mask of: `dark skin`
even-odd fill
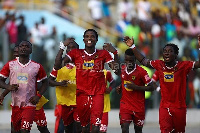
[[[29,43],[24,41],[20,43],[18,49],[19,58],[19,62],[23,64],[24,65],[28,63],[30,59],[29,57],[32,52],[32,45]],[[49,80],[45,79],[41,81],[42,84],[40,90],[39,89],[39,94],[41,94],[41,95],[45,93],[43,92],[45,92],[48,85],[48,81]],[[36,95],[36,96],[31,97],[29,100],[29,102],[30,102],[34,105],[36,105],[38,102],[40,98],[40,97]],[[6,79],[2,78],[4,79],[0,79],[0,85],[1,87],[4,86],[16,86],[14,85],[7,85],[5,82]],[[29,133],[30,131],[22,129],[21,128],[21,133]],[[1,94],[3,94],[3,96],[7,93],[9,93],[5,91]],[[46,132],[46,131],[43,133],[48,133],[50,132]],[[17,89],[19,86],[20,85],[17,85]],[[2,86],[1,85],[2,83]],[[12,127],[12,124],[11,125]]]
[[[66,133],[70,133],[73,132],[73,125],[75,126],[76,130],[77,133],[81,133],[81,128],[82,130],[80,122],[72,122],[74,123],[69,124],[71,125],[65,126],[65,131]],[[49,76],[49,82],[50,86],[58,86],[67,87],[68,83],[68,81],[66,80],[64,80],[60,82],[56,81],[56,78],[55,78],[51,76]],[[79,48],[78,47],[73,38],[69,38],[63,43],[67,43],[68,45],[67,44],[67,48],[66,52],[68,52],[72,50],[73,49]],[[56,59],[61,59],[61,63],[62,61],[62,57],[64,50],[62,49],[60,49],[56,57]]]
[[[96,37],[94,32],[92,31],[87,31],[85,35],[83,40],[85,44],[85,51],[89,54],[93,54],[95,51],[95,47],[98,40]],[[118,67],[119,65],[118,55],[116,55],[118,54],[114,55],[114,61],[109,63],[109,67],[113,70],[115,70],[115,74],[120,75],[120,67]],[[103,43],[106,44],[102,47],[106,50],[112,53],[113,53],[117,50],[111,45],[113,44],[107,43]],[[61,65],[62,63],[62,58],[57,58],[56,56],[54,67],[57,71],[59,69],[63,66]],[[69,39],[71,40],[67,40],[63,42],[65,46],[66,46],[70,45],[68,44],[74,41],[74,39]],[[70,59],[66,56],[64,59],[65,64],[70,62]],[[61,52],[60,50],[59,53]]]
[[[155,90],[153,82],[150,83],[146,86],[139,86],[133,83],[133,82],[131,83],[127,83],[126,86],[129,90],[130,89],[138,91],[151,91]],[[128,72],[130,72],[134,70],[135,68],[135,62],[136,60],[134,56],[126,55],[125,56],[125,62],[127,69]],[[122,133],[128,133],[129,131],[130,122],[129,124],[128,122],[126,123],[121,124]],[[135,133],[142,133],[142,129],[143,127],[138,126],[134,124]],[[117,87],[116,90],[119,95],[122,91],[122,87],[121,85]]]
[[[167,46],[163,51],[163,58],[166,66],[169,67],[174,67],[176,64],[177,56],[179,55],[175,54],[173,47],[169,46]],[[151,60],[144,57],[136,47],[133,51],[133,52],[136,57],[136,58],[141,64],[150,68],[152,68],[150,64],[150,62]],[[132,38],[127,37],[129,36],[125,36],[123,41],[125,42],[127,46],[131,47],[134,43],[134,39]],[[200,68],[200,58],[199,56],[199,61],[195,61],[194,68],[195,69],[196,69]],[[198,35],[198,46],[200,49],[200,35]]]
[[[92,54],[94,53],[96,48],[95,47],[98,40],[97,36],[96,35],[93,31],[87,31],[84,36],[83,42],[85,43],[85,50],[88,54]],[[120,75],[120,70],[118,57],[117,53],[114,57],[114,61],[109,63],[110,68],[113,70],[115,70],[115,73],[118,75]],[[56,57],[54,67],[56,70],[60,69],[62,65],[61,66],[62,62],[62,58]],[[104,48],[105,49],[109,51],[110,52],[114,53],[117,50],[109,43],[105,43]],[[99,132],[99,126],[96,126],[92,125],[92,131],[90,132],[94,133]],[[64,59],[65,64],[66,63],[69,63],[70,61],[69,57],[67,55]],[[72,39],[68,41],[66,41],[65,40],[64,45],[67,46],[69,45],[69,41],[73,42],[74,40]],[[83,127],[82,130],[83,133],[88,132],[89,132],[88,129],[89,128]]]

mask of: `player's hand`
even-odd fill
[[[134,40],[132,36],[131,40],[128,36],[126,36],[123,38],[123,42],[125,42],[127,46],[131,47],[134,43]]]
[[[200,33],[198,36],[198,48],[200,48]]]
[[[29,100],[29,102],[33,104],[34,105],[36,105],[39,101],[40,97],[36,95],[36,96],[31,97]]]
[[[106,88],[106,89],[105,93],[108,94],[111,92],[110,88]]]
[[[133,83],[128,83],[126,84],[126,88],[134,90],[137,86],[138,85],[136,85],[132,82]]]
[[[119,94],[121,94],[122,90],[122,88],[120,84],[117,88],[116,86],[116,92]]]
[[[19,86],[18,84],[13,84],[11,85],[8,86],[10,87],[6,88],[10,91],[17,91]]]
[[[3,105],[3,102],[4,98],[1,94],[0,96],[0,105]]]
[[[58,86],[66,87],[67,87],[67,86],[69,82],[68,80],[64,80],[58,83],[61,84]]]
[[[69,44],[74,42],[76,40],[73,38],[66,38],[68,39],[63,42],[64,46],[68,46]]]
[[[108,51],[112,53],[114,53],[116,50],[112,45],[111,43],[104,43],[103,48],[103,49]]]

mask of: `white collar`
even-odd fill
[[[84,50],[85,54],[87,54],[89,56],[91,56],[95,54],[96,52],[96,48],[94,52],[95,53],[89,54],[86,52],[88,51]]]
[[[165,67],[168,69],[172,69],[177,66],[178,62],[177,60],[175,66],[171,67],[168,67],[165,63]]]
[[[18,63],[23,67],[25,67],[29,65],[31,61],[30,58],[28,62],[29,63],[23,64],[19,62],[19,58],[16,58]]]
[[[127,67],[126,65],[125,72],[129,75],[134,72],[136,68],[136,64],[135,63],[135,68],[130,72],[127,71]]]

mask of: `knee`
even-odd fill
[[[123,124],[121,125],[122,133],[129,133],[129,126],[127,124]]]
[[[99,133],[99,126],[92,126],[92,133]]]

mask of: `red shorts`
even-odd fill
[[[76,107],[74,106],[60,105],[56,105],[56,107],[57,113],[61,113],[59,114],[63,120],[64,124],[64,126],[67,126],[71,124],[74,120],[74,116],[72,115],[74,115],[74,111]]]
[[[79,122],[80,122],[80,119],[78,115],[78,111],[77,108],[74,108],[74,114],[73,115],[74,121]]]
[[[107,112],[103,113],[103,114],[100,127],[100,131],[103,132],[107,132],[108,122],[108,112]]]
[[[20,131],[22,129],[28,130],[30,131],[34,120],[35,112],[35,107],[21,107],[21,108],[17,106],[12,106],[12,110],[11,121],[13,124],[15,131]]]
[[[86,126],[90,123],[92,125],[99,126],[101,124],[101,120],[103,112],[104,104],[104,96],[103,94],[101,95],[88,96],[88,95],[79,94],[77,97],[77,107],[79,118],[80,118],[81,126]]]
[[[45,113],[43,107],[39,110],[35,110],[35,114],[34,123],[35,121],[37,125],[41,127],[45,127],[47,124]]]
[[[120,115],[119,113],[120,121],[120,125],[124,123],[131,123],[133,121],[134,124],[140,127],[143,127],[145,118],[145,112],[135,112],[122,107],[120,107]]]
[[[185,133],[186,119],[186,108],[160,108],[159,111],[159,121],[161,133],[167,133],[171,132],[175,130],[175,133]]]

